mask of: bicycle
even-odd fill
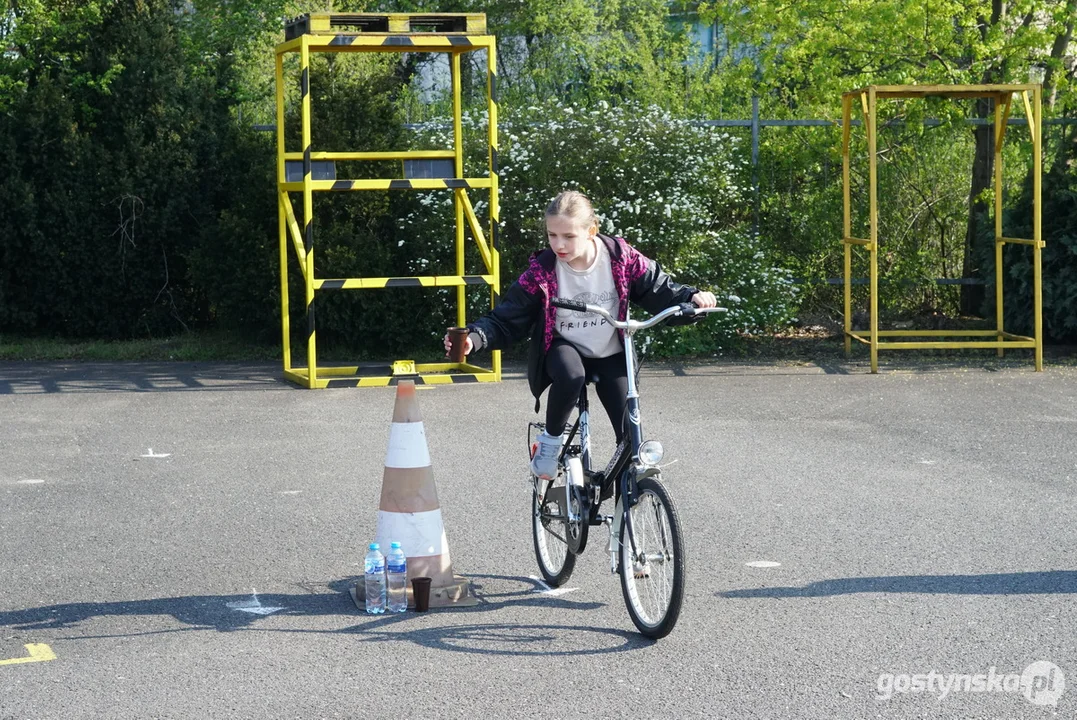
[[[645,321],[618,321],[602,307],[556,297],[549,302],[556,307],[597,314],[624,333],[628,384],[627,405],[628,428],[604,470],[592,469],[587,386],[597,379],[587,376],[576,405],[577,417],[562,448],[557,476],[545,481],[531,474],[534,549],[545,583],[557,588],[570,578],[578,555],[585,551],[591,526],[605,525],[609,531],[608,547],[611,573],[620,574],[622,591],[631,620],[642,635],[656,639],[669,635],[678,620],[683,601],[685,578],[685,552],[679,519],[670,494],[662,484],[660,465],[664,451],[657,439],[643,440],[640,418],[636,352],[633,335],[674,317],[728,311],[724,308],[699,308],[687,303],[667,308]],[[530,422],[527,447],[535,453],[534,435],[545,430],[545,423]],[[614,515],[600,515],[602,503],[616,494]]]

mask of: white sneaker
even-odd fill
[[[533,447],[530,468],[532,475],[541,479],[549,479],[557,476],[558,469],[558,460],[564,439],[560,436],[551,436],[544,432],[539,434]]]

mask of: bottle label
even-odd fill
[[[406,573],[406,564],[401,564],[397,565],[389,564],[387,567],[389,573]]]
[[[384,572],[385,568],[384,564],[377,564],[372,561],[367,561],[365,564],[365,573],[369,574],[372,573],[380,573]]]

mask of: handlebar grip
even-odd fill
[[[671,320],[670,324],[693,324],[701,321],[709,314],[713,312],[728,312],[727,308],[719,307],[700,308],[691,303],[681,303],[679,306],[680,311],[678,315],[681,319],[678,321]]]
[[[700,308],[691,303],[682,303],[680,306],[682,315],[686,317],[693,317],[699,315],[703,315],[714,312],[728,313],[728,309],[724,307],[718,307]]]
[[[555,307],[583,312],[587,312],[585,303],[580,302],[563,298],[552,298],[549,303]]]

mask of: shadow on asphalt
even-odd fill
[[[0,395],[19,395],[122,392],[263,391],[268,389],[299,390],[296,386],[284,380],[280,366],[269,363],[173,362],[53,362],[0,362]],[[705,361],[694,363],[658,360],[643,364],[643,375],[703,376],[870,375],[870,368],[864,359],[802,358],[794,360],[769,359]],[[997,372],[1005,370],[1032,371],[1030,360],[1012,358],[998,359],[938,357],[925,360],[889,358],[880,362],[880,372],[915,373]],[[504,380],[524,378],[523,367],[506,365],[502,371]],[[1074,358],[1053,357],[1050,364],[1074,365]]]
[[[469,578],[480,604],[472,607],[435,610],[422,616],[413,612],[397,615],[369,616],[359,611],[348,592],[360,577],[308,585],[308,592],[294,594],[210,595],[99,603],[70,603],[20,610],[0,611],[0,626],[20,630],[75,629],[80,623],[106,617],[170,616],[187,627],[92,635],[76,635],[67,639],[91,639],[105,637],[128,637],[194,630],[229,632],[249,630],[286,633],[348,634],[369,642],[406,641],[428,648],[476,654],[565,656],[613,653],[653,646],[653,642],[634,632],[588,625],[545,625],[498,623],[448,624],[430,627],[431,619],[439,615],[449,618],[486,613],[513,607],[539,607],[563,611],[586,611],[603,607],[605,603],[577,602],[541,591],[548,589],[533,578],[473,574]],[[336,616],[361,623],[335,629],[281,628],[278,620],[283,617],[318,617]],[[503,592],[486,591],[487,584],[519,586]],[[259,627],[267,618],[275,618],[274,627]],[[408,627],[422,622],[423,627]]]
[[[628,651],[653,646],[655,642],[636,633],[590,625],[550,625],[491,623],[476,623],[407,629],[408,624],[420,618],[410,612],[399,615],[385,615],[372,618],[367,623],[336,631],[356,635],[368,642],[407,641],[429,648],[474,654],[521,656],[567,656],[604,654]],[[603,607],[605,603],[589,602],[574,602],[548,593],[549,589],[534,578],[490,575],[470,575],[470,580],[479,604],[474,607],[451,609],[452,616],[480,614],[513,606],[538,606],[560,610],[592,610]],[[524,589],[495,592],[491,586],[507,582],[523,584]],[[346,582],[345,590],[354,583],[354,579]]]
[[[409,616],[397,616],[373,627],[347,631],[371,642],[406,641],[432,649],[484,655],[529,656],[563,656],[596,655],[630,651],[651,646],[656,643],[638,634],[622,630],[581,625],[484,624],[456,625],[410,630],[388,631],[381,628],[394,623],[406,623]],[[600,647],[581,647],[584,643]]]
[[[717,598],[773,598],[820,597],[861,593],[898,593],[976,595],[1063,594],[1077,593],[1077,571],[1040,571],[1036,572],[966,575],[922,575],[843,578],[815,582],[801,587],[777,587],[735,590],[716,593]]]
[[[697,362],[656,360],[642,364],[642,374],[672,375],[679,377],[706,376],[724,376],[751,377],[755,376],[870,375],[870,360],[865,357],[842,358],[805,356],[801,357],[758,357],[746,359],[729,358],[716,361],[701,360]],[[926,375],[933,374],[1021,372],[1035,373],[1032,357],[1010,356],[1000,359],[996,357],[928,356],[913,358],[887,353],[879,358],[879,374],[884,375],[891,373]],[[1072,355],[1054,354],[1045,360],[1045,369],[1056,367],[1071,367],[1075,364]]]
[[[87,363],[75,362],[68,363],[51,362],[47,363],[0,363],[0,395],[30,394],[121,392],[165,392],[211,390],[250,390],[263,391],[270,388],[297,388],[284,380],[279,367],[266,364],[256,365],[244,364],[183,362],[144,363],[140,362]]]

